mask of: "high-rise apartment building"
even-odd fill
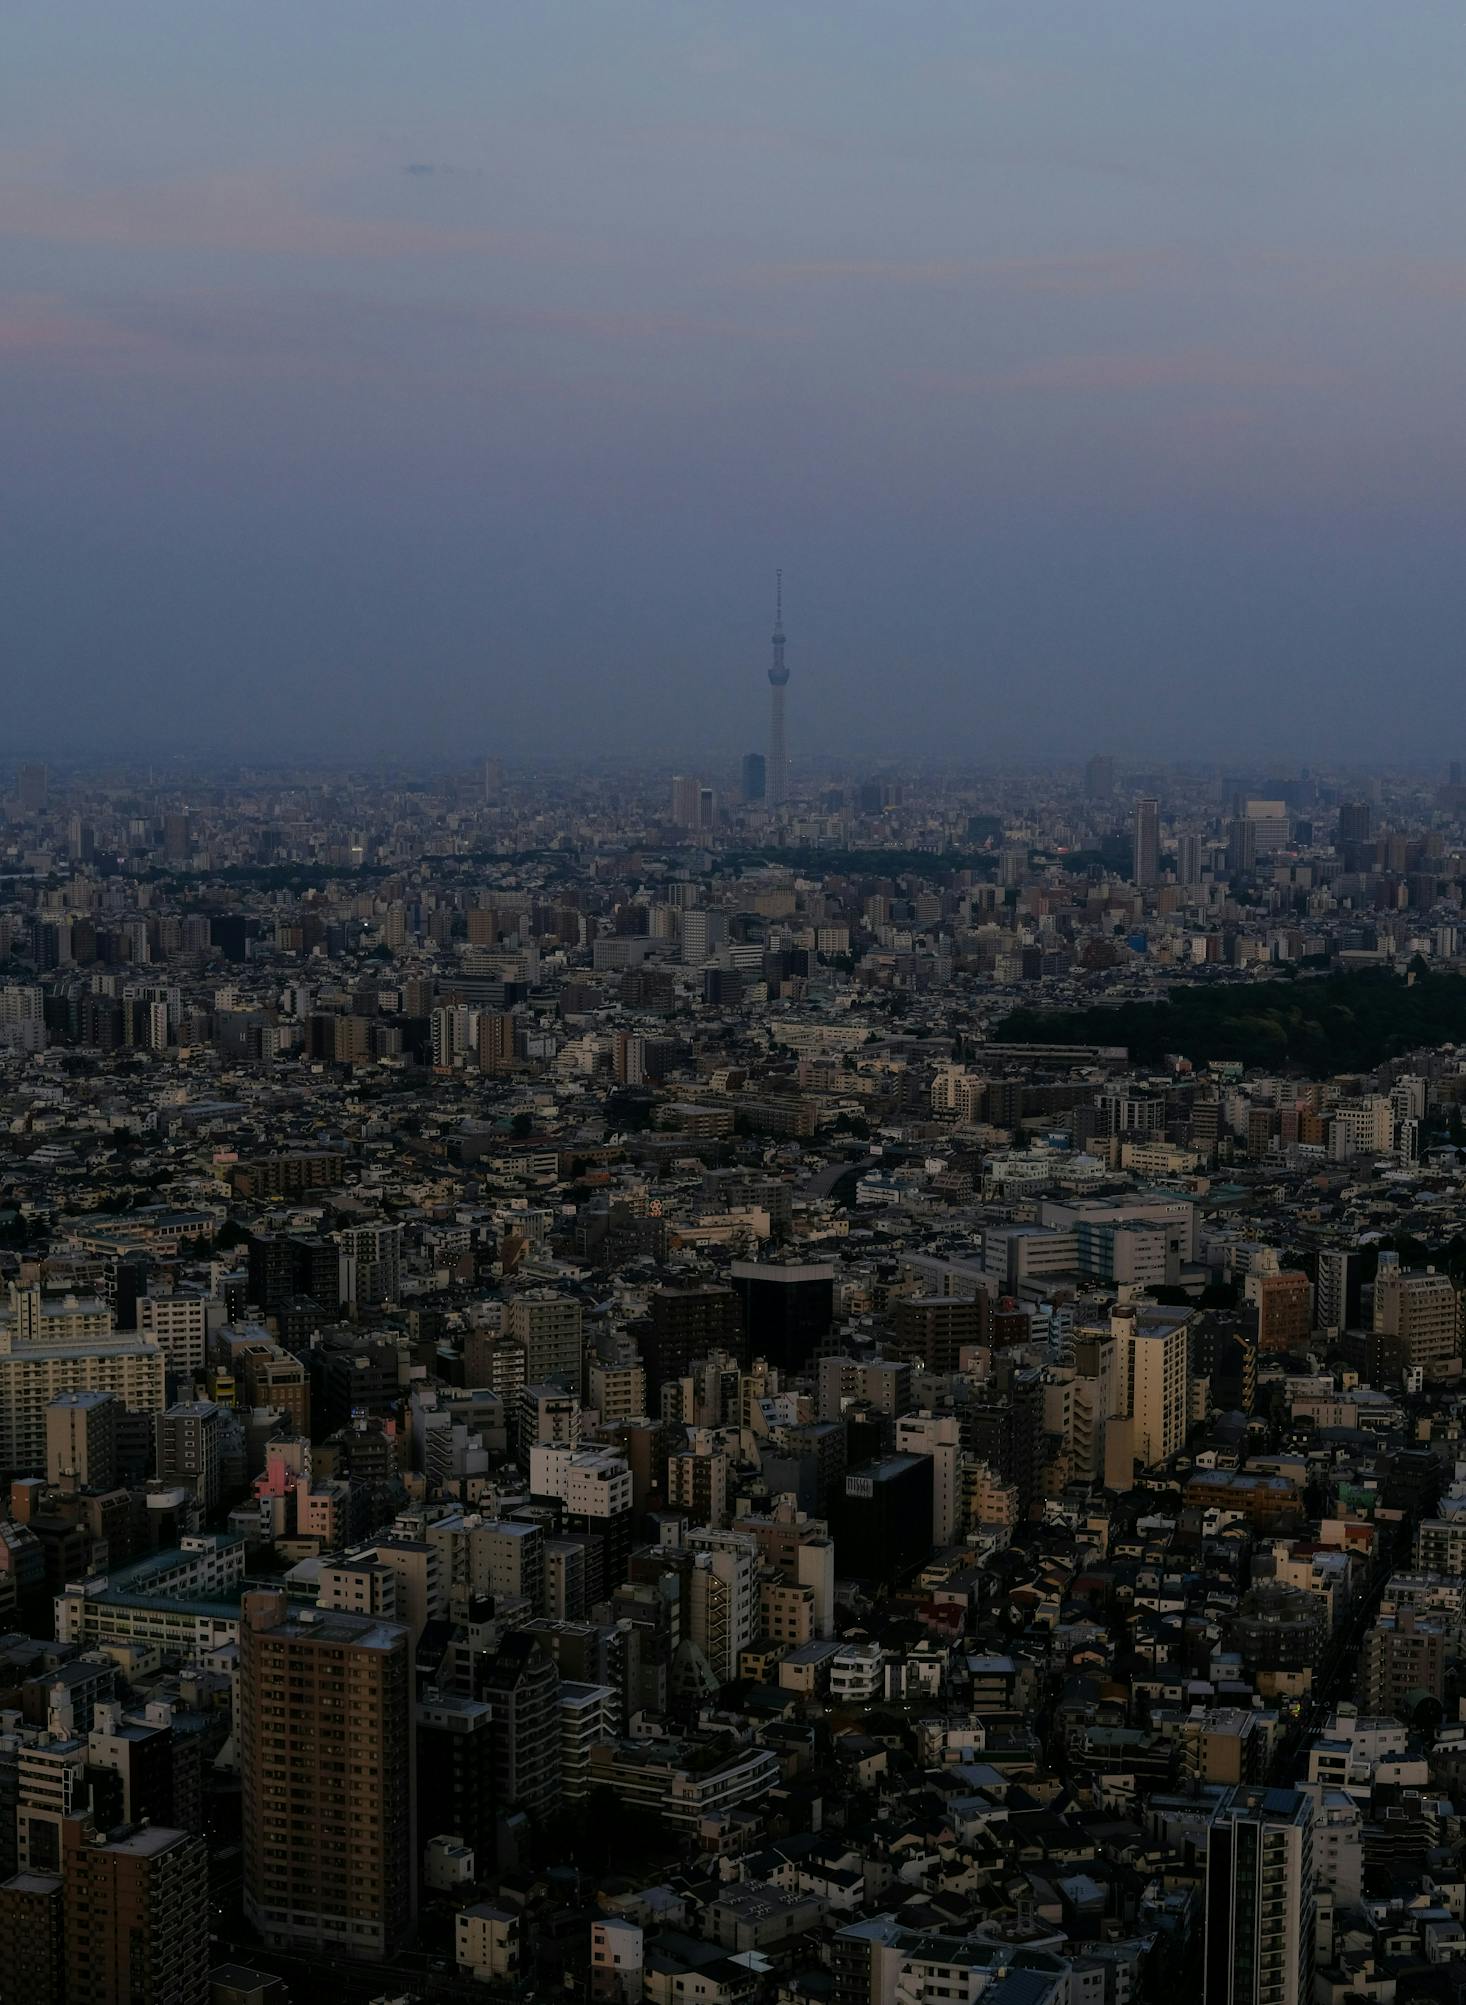
[[[537,1611],[543,1606],[545,1582],[545,1530],[543,1524],[527,1520],[486,1518],[474,1513],[458,1513],[429,1523],[427,1540],[442,1552],[441,1578],[448,1588],[465,1587],[474,1595],[491,1595],[496,1601],[522,1597]]]
[[[210,1957],[207,1857],[202,1837],[156,1824],[121,1830],[103,1842],[82,1818],[65,1826],[63,1868],[67,2005],[200,2005],[207,1995]]]
[[[714,1527],[723,1527],[728,1517],[731,1458],[705,1440],[698,1449],[671,1454],[668,1459],[667,1474],[668,1505],[672,1508],[686,1511],[692,1523]]]
[[[736,1532],[707,1528],[691,1532],[686,1543],[693,1559],[685,1580],[686,1635],[720,1685],[737,1677],[739,1653],[754,1640],[758,1622],[758,1547]]]
[[[901,1453],[926,1455],[933,1464],[932,1544],[939,1549],[952,1544],[961,1529],[959,1470],[962,1449],[960,1417],[955,1413],[922,1411],[902,1415],[896,1423],[896,1448]]]
[[[553,1379],[567,1379],[574,1388],[579,1389],[582,1375],[582,1307],[575,1298],[547,1288],[537,1288],[513,1297],[505,1307],[504,1332],[524,1347],[526,1380],[531,1384]]]
[[[1431,1269],[1413,1273],[1382,1260],[1376,1275],[1373,1303],[1373,1332],[1380,1370],[1391,1377],[1418,1368],[1427,1380],[1446,1377],[1461,1354],[1459,1297],[1450,1276]]]
[[[492,1073],[502,1073],[512,1070],[515,1056],[515,1020],[511,1012],[483,1010],[479,1012],[477,1024],[477,1060],[481,1070]]]
[[[640,1362],[627,1360],[606,1363],[591,1362],[588,1372],[588,1401],[602,1421],[611,1422],[630,1419],[647,1414],[646,1372]]]
[[[1256,1306],[1258,1319],[1257,1339],[1259,1352],[1300,1352],[1307,1349],[1312,1329],[1312,1286],[1302,1271],[1288,1270],[1282,1273],[1248,1276],[1247,1293]]]
[[[350,1957],[379,1958],[395,1951],[412,1929],[415,1901],[413,1681],[410,1631],[401,1625],[341,1612],[291,1608],[283,1592],[247,1593],[240,1633],[239,1733],[244,1843],[245,1915],[269,1943]]]
[[[0,1332],[0,1470],[12,1476],[44,1473],[47,1461],[47,1409],[50,1401],[61,1392],[94,1390],[113,1393],[128,1412],[155,1413],[165,1405],[165,1358],[157,1344],[117,1334],[96,1339],[61,1342],[20,1343]]]
[[[444,1005],[433,1010],[430,1017],[430,1031],[433,1066],[438,1070],[453,1069],[473,1046],[473,1013],[466,1003]]]
[[[29,2005],[66,2005],[64,1882],[58,1873],[31,1870],[15,1874],[0,1884],[0,1968],[5,1974],[5,1994]]]
[[[751,752],[744,756],[741,766],[741,788],[743,800],[747,803],[761,802],[765,798],[767,770],[765,756],[761,753]]]
[[[1112,1315],[1122,1412],[1131,1420],[1133,1453],[1147,1469],[1159,1465],[1184,1447],[1189,1419],[1189,1352],[1188,1317],[1182,1312],[1139,1311],[1132,1305],[1121,1305]]]
[[[400,1289],[401,1229],[399,1225],[380,1222],[346,1229],[337,1236],[340,1259],[339,1284],[341,1300],[358,1309],[381,1307],[397,1302]]]
[[[957,1372],[963,1349],[991,1340],[992,1298],[980,1288],[969,1295],[920,1295],[899,1297],[892,1306],[893,1347],[900,1357],[936,1373]]]
[[[496,1796],[501,1807],[523,1809],[543,1818],[555,1809],[561,1798],[561,1733],[558,1700],[560,1676],[553,1660],[523,1631],[509,1631],[477,1669],[475,1696],[488,1702],[492,1712],[492,1767]]]
[[[118,1424],[124,1410],[114,1393],[99,1390],[81,1391],[59,1391],[45,1409],[47,1481],[67,1490],[111,1489],[116,1477]]]
[[[223,1407],[212,1401],[177,1402],[155,1417],[155,1457],[158,1474],[167,1482],[182,1484],[192,1492],[205,1516],[213,1512],[223,1493],[225,1436],[231,1422]]]
[[[191,1374],[203,1370],[208,1326],[208,1300],[201,1294],[148,1294],[138,1296],[135,1309],[136,1327],[141,1335],[155,1339],[166,1357],[169,1369],[180,1374]]]
[[[1142,797],[1136,801],[1134,816],[1132,877],[1137,886],[1151,886],[1159,881],[1160,868],[1159,803],[1152,797]]]
[[[1314,1920],[1311,1799],[1298,1791],[1247,1785],[1228,1790],[1208,1834],[1205,1892],[1204,2005],[1305,2005],[1312,1995]]]
[[[1359,1660],[1358,1693],[1360,1707],[1371,1716],[1409,1720],[1421,1699],[1443,1700],[1447,1639],[1444,1623],[1428,1618],[1419,1618],[1413,1611],[1403,1610],[1392,1616],[1382,1616],[1364,1637]]]
[[[473,1851],[476,1871],[484,1876],[496,1857],[495,1828],[497,1809],[493,1778],[493,1712],[486,1702],[434,1687],[427,1690],[417,1705],[418,1799],[418,1829],[424,1846],[436,1837],[449,1835]]]
[[[1320,1250],[1316,1257],[1314,1300],[1316,1326],[1320,1329],[1342,1329],[1358,1327],[1361,1313],[1361,1279],[1359,1255],[1353,1251],[1329,1248]]]

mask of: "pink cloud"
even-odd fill
[[[748,276],[754,283],[804,285],[848,282],[912,288],[988,285],[1018,291],[1076,294],[1129,290],[1180,261],[1174,252],[1155,250],[1011,258],[966,259],[957,257],[925,260],[843,259],[788,262],[757,267]]]
[[[924,387],[949,391],[1095,393],[1172,389],[1308,391],[1336,388],[1347,380],[1344,373],[1324,365],[1236,355],[1221,351],[1200,349],[1158,353],[1108,353],[1040,358],[997,372],[924,374],[919,379]]]
[[[0,302],[0,355],[11,357],[134,351],[146,345],[145,338],[130,330],[79,312],[60,299],[33,296]]]
[[[257,176],[224,176],[179,186],[78,191],[45,185],[21,172],[0,173],[0,237],[85,247],[200,251],[250,255],[362,259],[500,253],[535,248],[536,240],[487,229],[445,227],[428,221],[350,216],[310,206],[294,183]]]
[[[307,295],[200,287],[137,299],[92,300],[80,306],[50,295],[0,300],[0,356],[33,365],[75,365],[100,354],[113,366],[236,378],[368,380],[500,378],[523,361],[526,348],[540,350],[552,370],[568,343],[578,372],[597,353],[677,350],[695,345],[792,341],[804,338],[798,330],[699,317],[676,311],[579,310],[522,303],[385,299],[314,291]],[[513,336],[544,337],[514,343]]]

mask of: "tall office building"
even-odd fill
[[[281,1591],[262,1591],[244,1596],[240,1637],[239,1729],[244,1843],[244,1907],[250,1922],[270,1944],[366,1959],[390,1955],[412,1930],[415,1902],[413,1679],[411,1633],[405,1626],[342,1612],[292,1608]]]
[[[847,1473],[836,1505],[834,1526],[837,1564],[842,1577],[868,1579],[889,1585],[921,1563],[931,1552],[934,1508],[934,1466],[927,1454],[893,1453]]]
[[[722,911],[694,908],[681,913],[681,954],[684,965],[702,967],[725,942],[728,936],[728,917]]]
[[[762,753],[750,752],[743,757],[741,769],[741,784],[742,798],[746,803],[761,802],[765,798],[767,769],[765,757]]]
[[[834,1311],[834,1267],[827,1263],[788,1264],[733,1261],[729,1276],[740,1305],[748,1357],[761,1357],[780,1371],[794,1372],[803,1368],[832,1330]]]
[[[1279,799],[1265,799],[1249,796],[1237,796],[1234,801],[1234,814],[1253,825],[1256,851],[1259,856],[1271,854],[1288,846],[1291,834],[1290,814],[1286,801]]]
[[[1255,823],[1245,817],[1236,817],[1229,821],[1226,866],[1229,873],[1234,876],[1247,874],[1257,866],[1257,828]]]
[[[1337,840],[1340,847],[1350,844],[1362,844],[1370,841],[1374,833],[1374,818],[1372,805],[1366,801],[1346,801],[1340,803],[1338,821]]]
[[[1115,786],[1115,762],[1112,756],[1097,753],[1091,756],[1085,768],[1085,792],[1090,799],[1107,799],[1113,794]]]
[[[776,575],[776,616],[772,644],[772,662],[768,673],[771,687],[770,733],[766,780],[766,798],[771,809],[777,811],[785,804],[787,797],[788,766],[785,717],[785,690],[789,680],[789,672],[785,660],[785,638],[782,621],[782,569]]]
[[[1311,1799],[1298,1791],[1249,1785],[1229,1789],[1210,1828],[1206,1865],[1204,2005],[1303,2005],[1311,1997],[1314,1942],[1314,1907]]]
[[[671,788],[670,818],[676,826],[692,829],[697,827],[699,822],[701,786],[696,778],[678,774],[673,777]]]
[[[44,763],[25,763],[18,768],[17,791],[18,800],[21,811],[28,814],[45,812],[48,802],[48,769]]]
[[[653,1291],[649,1301],[651,1328],[641,1347],[646,1370],[648,1396],[653,1400],[664,1382],[685,1376],[694,1361],[715,1351],[742,1353],[742,1325],[738,1297],[726,1286],[699,1285],[695,1286],[662,1286]]]
[[[1201,878],[1201,837],[1195,833],[1181,833],[1176,840],[1176,872],[1178,883],[1188,886],[1199,884]]]
[[[1157,799],[1144,797],[1137,800],[1134,812],[1133,857],[1133,881],[1140,886],[1154,885],[1159,879],[1159,807]]]

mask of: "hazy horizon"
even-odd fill
[[[764,745],[774,568],[784,566],[791,753],[1041,763],[1104,748],[1122,758],[1444,764],[1459,748],[1442,715],[1459,685],[1466,424],[1466,225],[1459,212],[1466,15],[1434,0],[1404,12],[1283,0],[1184,10],[1169,0],[929,0],[921,7],[626,4],[453,0],[408,13],[377,1],[80,1],[4,26],[0,329],[7,464],[5,756],[399,759],[730,756]]]

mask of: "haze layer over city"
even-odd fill
[[[0,2005],[1175,2005],[1466,2005],[1466,725],[1459,724],[1462,303],[1460,9],[948,0],[846,5],[80,1],[12,14],[0,63],[6,705],[0,745]]]
[[[34,753],[448,755],[468,736],[510,754],[742,751],[776,566],[787,566],[809,733],[833,751],[1078,756],[1113,734],[1149,759],[1281,751],[1293,760],[1430,757],[1458,685],[1462,394],[1461,9],[1247,0],[1220,9],[1156,0],[923,0],[921,5],[576,5],[448,0],[434,6],[80,0],[11,21],[0,76],[3,111],[9,723]]]

